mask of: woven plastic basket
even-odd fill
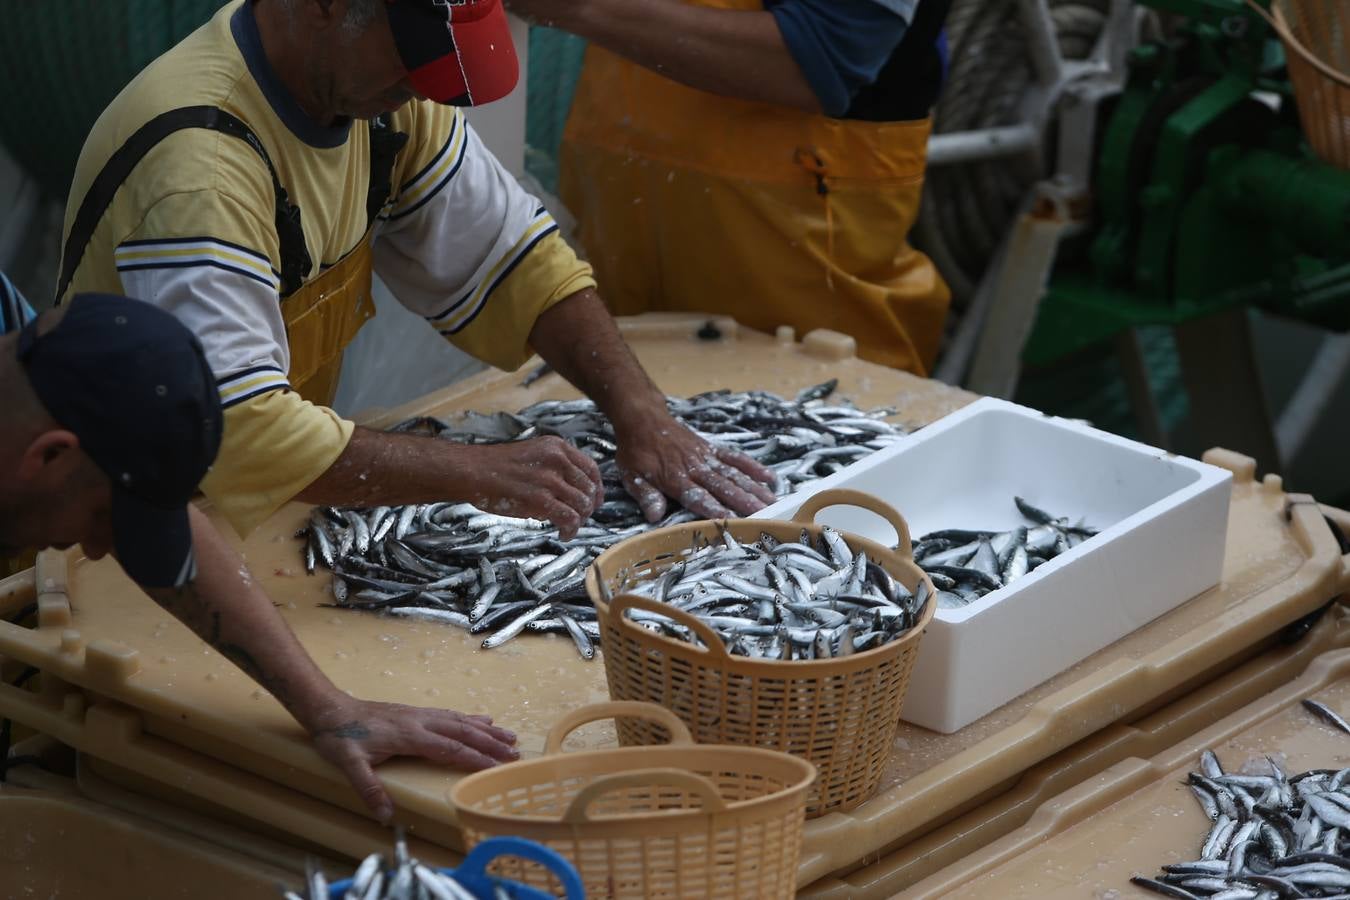
[[[460,781],[449,793],[469,847],[498,835],[516,835],[548,846],[568,859],[578,870],[589,898],[786,898],[794,896],[807,792],[816,772],[810,764],[789,755],[756,748],[695,745],[683,724],[667,711],[650,704],[610,702],[586,707],[564,716],[549,732],[543,757],[481,771]],[[669,744],[564,753],[560,750],[567,735],[585,723],[621,716],[655,721],[672,736]],[[494,874],[520,883],[556,891],[559,887],[545,868],[514,856],[493,863]]]
[[[1284,45],[1288,69],[1305,134],[1315,153],[1327,163],[1350,170],[1350,5],[1344,0],[1274,0],[1270,13],[1248,1],[1270,23]]]
[[[897,532],[896,551],[857,536],[843,535],[850,548],[860,550],[913,592],[927,577],[913,561],[908,526],[896,511],[867,493],[839,489],[818,493],[806,501],[793,521],[755,520],[703,521],[665,528],[624,541],[598,557],[587,576],[588,591],[597,608],[607,680],[612,700],[650,700],[676,713],[700,743],[736,744],[777,749],[811,761],[821,773],[806,807],[808,817],[856,807],[875,793],[890,753],[922,633],[935,612],[936,592],[929,581],[930,598],[915,627],[898,639],[869,651],[827,660],[773,661],[731,656],[715,633],[698,619],[655,600],[623,593],[606,603],[597,578],[614,588],[622,576],[654,577],[689,554],[696,541],[717,538],[721,524],[739,541],[752,542],[763,532],[785,541],[797,539],[804,528],[817,538],[822,529],[813,522],[818,511],[836,505],[856,505],[884,517]],[[623,614],[630,607],[660,612],[695,631],[704,647],[682,642],[645,630]],[[664,736],[651,722],[618,719],[619,740],[625,745],[658,743]]]

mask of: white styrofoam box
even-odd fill
[[[1017,495],[1052,514],[1099,529],[1098,534],[1005,587],[959,609],[939,609],[925,635],[902,714],[906,721],[945,733],[954,732],[1219,582],[1222,571],[1232,476],[1228,471],[998,399],[984,398],[764,509],[755,518],[789,519],[809,495],[834,486],[858,489],[888,502],[906,518],[914,537],[943,528],[1005,530],[1028,524],[1012,500]],[[816,520],[890,545],[895,542],[893,529],[872,513],[848,506],[823,510]]]

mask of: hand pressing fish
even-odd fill
[[[593,659],[600,630],[581,581],[592,559],[615,543],[649,530],[694,520],[696,514],[677,507],[657,523],[648,523],[623,483],[612,426],[590,400],[538,402],[516,414],[468,414],[453,423],[420,416],[394,426],[393,430],[429,434],[465,443],[496,443],[549,435],[560,436],[597,460],[604,479],[605,501],[571,540],[563,541],[557,528],[544,521],[488,513],[470,504],[448,502],[368,509],[317,507],[304,531],[306,568],[311,572],[321,565],[333,571],[334,606],[456,626],[485,636],[482,646],[489,650],[526,633],[567,634],[583,658]],[[668,401],[672,415],[714,446],[734,449],[777,472],[779,496],[804,482],[825,476],[897,440],[905,432],[882,420],[891,410],[862,411],[845,402],[825,403],[837,384],[832,381],[807,389],[790,401],[764,392],[717,391]]]
[[[1014,497],[1015,505],[1031,525],[1004,532],[950,529],[925,534],[914,544],[914,559],[930,577],[938,591],[939,609],[960,608],[1012,582],[1099,533],[1081,522],[1071,525],[1067,518],[1054,517],[1019,497]]]
[[[1183,900],[1218,898],[1225,900],[1278,900],[1282,898],[1350,898],[1350,769],[1317,769],[1291,776],[1273,759],[1267,758],[1267,774],[1226,773],[1214,752],[1206,750],[1200,758],[1200,771],[1190,773],[1186,782],[1211,824],[1200,844],[1198,859],[1165,865],[1158,877],[1134,876],[1131,883],[1154,893]],[[1345,730],[1342,718],[1319,703],[1305,700],[1306,707]]]
[[[635,582],[623,574],[612,590],[645,596],[697,617],[719,635],[732,655],[771,660],[828,659],[873,649],[901,636],[917,624],[930,595],[925,581],[912,593],[863,552],[853,552],[838,532],[824,527],[818,544],[805,529],[799,540],[782,542],[765,532],[753,543],[740,543],[723,527],[718,542],[704,543],[656,578]],[[687,642],[697,641],[690,629],[662,613],[633,608],[625,614],[641,627]]]

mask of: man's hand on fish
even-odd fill
[[[617,459],[625,485],[649,522],[657,522],[665,516],[669,497],[698,515],[709,518],[723,518],[749,515],[773,502],[775,477],[772,471],[740,452],[711,445],[667,414],[663,421],[619,435]]]
[[[460,447],[463,469],[473,486],[466,498],[480,509],[500,515],[551,521],[557,527],[563,540],[569,540],[604,500],[604,487],[598,467],[589,456],[558,437],[547,436],[514,443]]]

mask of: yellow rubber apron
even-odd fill
[[[560,196],[579,220],[580,234],[606,300],[616,314],[629,315],[654,309],[728,314],[747,326],[768,332],[785,323],[801,334],[822,326],[854,336],[862,358],[926,375],[936,358],[950,293],[928,257],[910,247],[906,237],[918,214],[930,121],[878,122],[834,119],[774,105],[736,100],[688,88],[592,45],[587,52],[560,153]],[[722,9],[763,9],[759,0],[695,0],[697,5]]]
[[[337,388],[344,352],[362,326],[376,314],[372,294],[371,235],[369,231],[357,247],[338,263],[309,281],[281,302],[281,311],[286,328],[290,357],[288,379],[293,390],[306,400],[322,406],[331,406]]]

